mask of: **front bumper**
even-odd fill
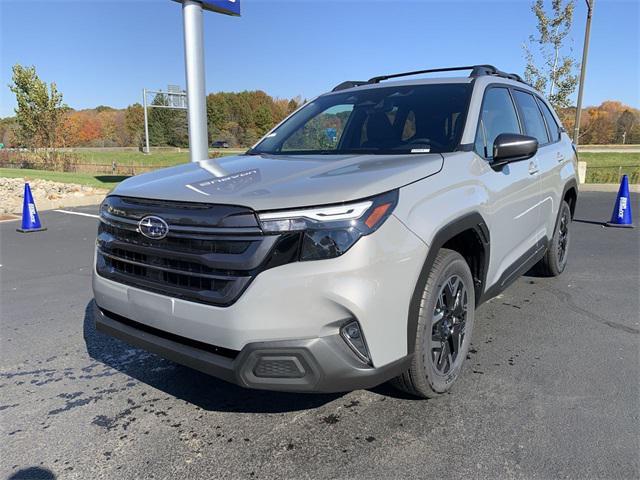
[[[308,339],[248,343],[240,352],[198,342],[149,327],[95,307],[95,321],[97,330],[181,364],[247,388],[303,392],[335,392],[374,387],[398,375],[409,367],[411,357],[407,356],[378,368],[369,367],[357,360],[338,334]]]
[[[163,294],[125,285],[98,275],[94,268],[93,289],[96,302],[102,309],[151,328],[196,341],[238,351],[255,342],[276,342],[293,339],[312,339],[338,335],[340,326],[350,320],[358,320],[364,333],[374,367],[382,367],[408,355],[407,322],[409,305],[428,247],[392,215],[375,233],[361,238],[345,255],[332,259],[292,263],[269,269],[259,273],[236,302],[226,307],[202,304],[172,297],[170,292]]]

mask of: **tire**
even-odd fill
[[[556,222],[552,239],[545,255],[538,264],[538,269],[544,276],[554,277],[560,275],[564,270],[567,264],[570,242],[570,235],[571,213],[570,208],[567,202],[563,201],[561,204]]]
[[[467,262],[458,252],[441,248],[433,264],[420,299],[414,354],[410,368],[392,381],[394,386],[412,395],[424,398],[433,398],[447,392],[458,377],[469,348],[474,321],[475,295],[473,278]]]

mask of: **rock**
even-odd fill
[[[77,198],[102,195],[106,194],[108,190],[83,185],[62,183],[45,180],[34,179],[30,179],[29,182],[37,207],[39,202],[50,200],[64,202],[64,198]],[[20,214],[22,210],[24,187],[26,180],[23,178],[8,178],[0,177],[0,214],[5,214],[9,213]]]

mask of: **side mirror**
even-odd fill
[[[538,147],[538,142],[536,138],[518,134],[504,133],[497,136],[493,145],[493,159],[491,163],[495,168],[509,163],[528,159],[532,157],[536,154]]]

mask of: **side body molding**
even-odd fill
[[[457,219],[441,228],[434,236],[414,290],[409,308],[407,331],[407,352],[411,355],[414,351],[418,318],[421,298],[427,279],[440,248],[448,241],[464,231],[473,230],[482,244],[484,251],[483,260],[480,266],[480,278],[476,278],[475,295],[477,305],[482,296],[486,280],[490,256],[490,235],[485,221],[480,213],[472,212]]]

